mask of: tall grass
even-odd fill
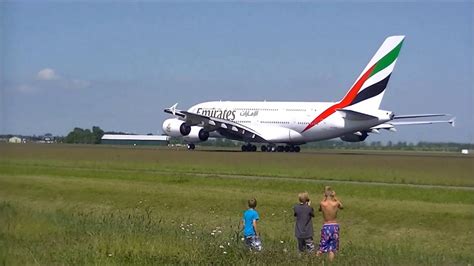
[[[293,232],[294,220],[292,209],[298,192],[306,190],[310,192],[313,202],[317,202],[324,184],[301,179],[251,179],[244,177],[223,178],[214,176],[216,172],[213,165],[229,170],[232,166],[222,153],[206,163],[194,153],[180,153],[180,161],[188,166],[182,166],[169,159],[166,151],[113,149],[107,148],[68,147],[69,155],[62,151],[63,147],[47,147],[42,155],[40,147],[35,146],[21,151],[11,151],[12,156],[0,156],[0,264],[12,265],[39,264],[211,264],[215,263],[228,264],[327,264],[325,259],[297,252]],[[474,193],[470,190],[450,188],[427,188],[336,183],[332,184],[347,207],[338,215],[341,226],[341,248],[335,263],[343,265],[420,264],[437,265],[470,264],[474,263],[474,223]],[[261,218],[259,225],[265,250],[260,253],[248,252],[242,242],[238,224],[248,197],[256,197]],[[328,168],[346,159],[353,160],[349,154],[333,157],[326,171],[337,171]],[[261,169],[272,169],[275,164],[270,160],[262,159],[258,163]],[[423,169],[439,161],[436,156],[423,158],[428,163],[417,167]],[[416,175],[415,167],[407,166],[402,172],[407,175]],[[291,176],[292,171],[280,166],[280,176]],[[321,218],[314,219],[316,241]],[[381,172],[379,178],[392,182],[391,177]],[[295,163],[293,155],[286,154],[289,165]],[[371,158],[378,166],[383,164],[384,159]],[[127,160],[129,152],[141,159]],[[105,152],[109,156],[94,162],[90,158],[100,158]],[[428,178],[428,184],[438,182],[437,178]],[[246,162],[251,169],[258,162]],[[463,177],[461,183],[468,185],[470,181]],[[175,167],[177,171],[166,170]]]

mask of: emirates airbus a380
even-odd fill
[[[395,126],[404,125],[447,123],[454,125],[454,118],[448,120],[426,121],[399,121],[408,118],[414,118],[446,116],[446,114],[395,115],[393,112],[379,109],[383,96],[403,43],[405,36],[391,36],[386,39],[344,97],[339,102],[282,102],[260,101],[216,101],[200,103],[191,107],[187,111],[177,110],[177,103],[164,111],[176,117],[164,120],[163,129],[166,134],[173,137],[183,137],[188,144],[188,149],[195,149],[195,143],[206,141],[209,137],[224,138],[246,142],[242,147],[242,151],[257,151],[256,143],[261,143],[261,151],[296,152],[301,151],[299,145],[311,142],[336,138],[351,142],[365,141],[369,133],[378,133],[382,129],[396,131]]]

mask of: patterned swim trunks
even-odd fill
[[[262,249],[262,244],[261,240],[259,236],[249,236],[245,238],[245,245],[250,249],[254,251],[261,251]]]
[[[321,230],[321,237],[320,242],[319,251],[323,253],[331,252],[335,252],[339,250],[339,225],[335,223],[331,224],[324,224]]]

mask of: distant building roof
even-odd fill
[[[10,140],[7,140],[11,143],[19,143],[21,142],[21,138],[14,136],[8,139]]]
[[[155,135],[118,135],[110,134],[106,134],[102,136],[102,140],[137,140],[156,141],[167,141],[169,140],[169,136]]]

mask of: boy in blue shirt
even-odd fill
[[[243,217],[240,224],[243,224],[243,228],[245,241],[245,245],[252,250],[258,251],[262,251],[262,246],[261,241],[258,235],[257,228],[257,222],[259,219],[259,214],[255,209],[257,205],[257,202],[255,198],[248,200],[248,205],[249,209],[248,209],[243,213]]]

